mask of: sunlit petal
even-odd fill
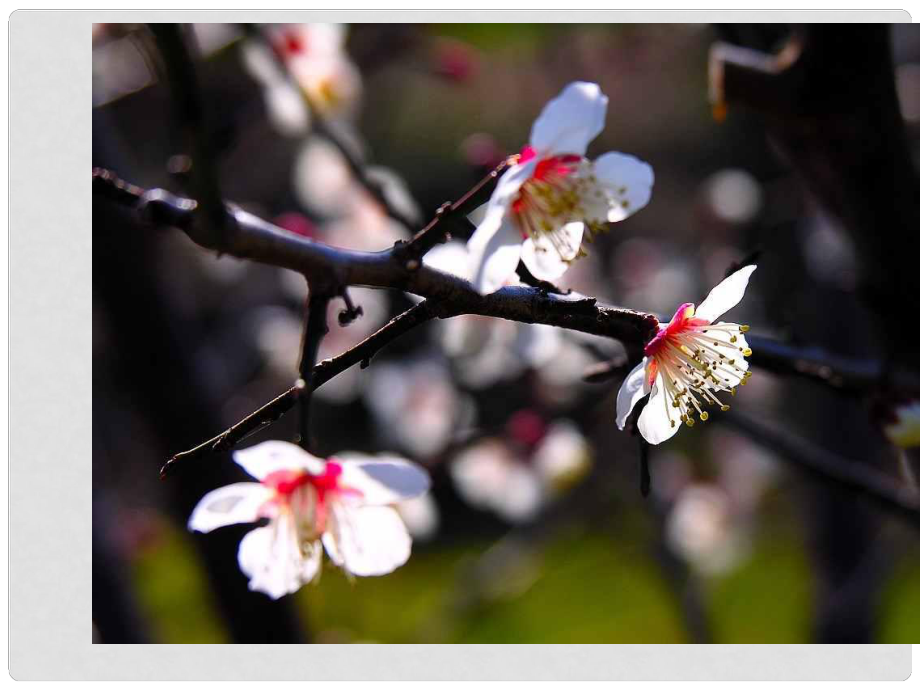
[[[588,145],[603,129],[605,120],[608,100],[597,84],[582,82],[573,82],[564,88],[560,94],[546,105],[531,129],[530,144],[540,155],[569,154],[584,155]]]
[[[742,268],[732,274],[716,286],[712,290],[706,298],[696,309],[696,318],[714,321],[739,303],[743,297],[751,275],[756,268],[756,264]]]
[[[193,511],[188,522],[188,529],[205,533],[222,526],[256,521],[261,517],[260,510],[273,497],[273,492],[259,483],[251,482],[242,482],[221,487],[206,494],[199,502]]]

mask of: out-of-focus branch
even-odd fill
[[[862,262],[862,292],[877,315],[889,358],[896,365],[910,366],[916,355],[916,342],[897,315],[910,314],[920,289],[920,272],[915,267],[920,248],[920,180],[911,157],[895,85],[889,25],[830,25],[801,26],[776,56],[722,43],[715,44],[710,51],[710,93],[717,116],[734,104],[756,110],[765,117],[768,134],[784,157],[792,164],[823,207],[839,220],[854,242]]]
[[[917,387],[916,374],[908,371],[886,372],[882,363],[877,360],[847,357],[830,353],[818,347],[787,344],[765,337],[747,334],[747,342],[754,352],[749,358],[751,365],[775,374],[797,376],[823,383],[842,392],[861,394],[871,393],[892,384],[899,388],[912,389]]]
[[[830,483],[872,502],[889,513],[901,517],[916,527],[920,527],[920,495],[908,485],[873,469],[871,465],[849,460],[817,446],[785,429],[781,431],[739,413],[718,416],[717,420],[742,432],[754,441],[766,447],[814,478]]]
[[[206,120],[194,63],[181,24],[153,23],[148,26],[154,35],[164,63],[177,120],[186,139],[185,143],[190,149],[192,163],[190,181],[192,190],[201,205],[201,234],[211,242],[219,242],[222,235],[233,229],[228,226],[228,217],[225,212],[220,191],[210,132]]]

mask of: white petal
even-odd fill
[[[636,404],[647,392],[644,385],[646,377],[645,369],[648,358],[644,358],[625,378],[617,395],[617,424],[619,429],[623,430],[629,415]]]
[[[582,82],[572,82],[560,94],[546,105],[532,127],[529,144],[541,155],[569,154],[584,155],[588,144],[603,130],[608,100],[601,92],[597,84]]]
[[[241,482],[222,487],[206,494],[195,507],[188,522],[188,530],[205,533],[222,526],[259,520],[261,507],[273,497],[273,491],[255,482]]]
[[[469,254],[469,275],[479,291],[486,294],[499,290],[514,275],[520,256],[521,235],[508,216],[508,207],[524,182],[531,176],[536,166],[536,159],[521,165],[513,166],[500,178],[489,202],[484,218],[467,243]]]
[[[404,501],[397,505],[396,509],[413,539],[424,540],[431,539],[437,532],[440,522],[440,514],[437,504],[429,493]]]
[[[522,238],[519,231],[503,209],[493,206],[484,221],[469,240],[468,247],[470,251],[469,268],[473,284],[483,294],[492,293],[504,286],[508,280],[514,276],[517,265],[520,259]]]
[[[328,530],[323,536],[323,543],[331,559],[351,574],[361,576],[371,576],[387,574],[406,562],[411,552],[411,539],[405,526],[395,509],[385,506],[347,507],[340,503],[334,503]]]
[[[554,232],[554,240],[550,239],[548,235],[539,235],[527,239],[523,244],[520,257],[533,275],[540,280],[553,281],[561,277],[569,267],[571,262],[578,254],[584,231],[584,224],[579,221],[567,224]]]
[[[516,196],[522,186],[534,173],[539,162],[539,158],[533,158],[525,163],[511,166],[499,179],[486,207],[483,219],[488,215],[492,208],[499,206],[506,208]],[[471,213],[476,214],[480,209],[476,209]]]
[[[711,322],[738,304],[744,295],[750,276],[757,267],[753,265],[742,268],[735,272],[713,288],[704,301],[696,308],[695,317],[707,320]]]
[[[639,417],[638,424],[639,431],[648,443],[655,445],[669,439],[676,434],[682,422],[679,418],[678,409],[670,407],[663,390],[663,376],[660,372],[657,377],[649,400]]]
[[[340,480],[342,485],[360,491],[360,502],[366,505],[382,505],[391,504],[424,494],[430,487],[430,479],[428,473],[419,465],[398,457],[367,456],[343,453],[336,455],[335,459],[341,460],[342,474]]]
[[[273,472],[280,470],[295,470],[302,469],[314,474],[322,473],[324,466],[324,461],[310,454],[295,444],[287,442],[273,440],[264,442],[254,446],[233,453],[233,459],[249,474],[257,479],[261,480]]]
[[[606,191],[614,203],[608,211],[606,219],[610,222],[619,222],[647,205],[650,200],[654,177],[651,166],[633,156],[616,152],[609,152],[599,157],[593,165],[598,184]]]
[[[476,227],[484,221],[489,205],[487,201],[486,203],[482,204],[467,215],[467,219]]]
[[[265,527],[258,528],[248,533],[241,541],[238,553],[238,562],[242,572],[250,578],[249,585],[250,590],[262,592],[275,599],[294,592],[313,579],[321,565],[322,549],[318,541],[305,543],[302,549],[289,514],[282,514],[278,520]]]

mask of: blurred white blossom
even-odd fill
[[[667,519],[666,526],[666,538],[670,547],[695,569],[704,574],[713,575],[725,573],[737,565],[750,552],[750,538],[747,531],[733,514],[730,499],[723,489],[716,484],[695,483],[681,492]]]
[[[474,315],[462,315],[448,319],[439,320],[435,326],[444,352],[451,359],[459,381],[470,388],[478,389],[518,377],[528,368],[540,369],[545,366],[552,366],[552,360],[562,343],[562,336],[559,329],[541,324],[528,324]],[[423,257],[424,264],[466,279],[470,278],[467,248],[462,242],[453,241],[436,246]]]
[[[366,372],[367,381],[364,391],[364,398],[373,415],[380,434],[389,443],[402,449],[412,457],[423,460],[431,458],[444,450],[454,437],[471,424],[475,411],[470,401],[455,389],[449,370],[441,359],[422,355],[406,361],[375,362]]]
[[[244,64],[252,76],[262,85],[270,119],[279,131],[290,136],[304,135],[310,125],[310,105],[326,118],[352,120],[357,116],[362,89],[360,74],[345,52],[346,26],[338,24],[311,23],[270,25],[264,28],[270,46],[258,40],[245,40],[242,50]]]
[[[592,454],[588,442],[573,424],[565,420],[556,421],[548,426],[537,414],[525,410],[515,414],[509,421],[507,437],[488,437],[474,443],[457,454],[450,463],[450,473],[458,492],[470,505],[493,512],[509,522],[522,523],[534,519],[548,502],[569,490],[587,474],[592,464]]]
[[[711,176],[705,183],[705,191],[708,204],[717,217],[725,222],[741,224],[751,221],[759,212],[762,204],[762,194],[760,186],[756,179],[746,171],[738,169],[725,169]]]
[[[440,514],[438,506],[430,492],[400,502],[396,507],[411,536],[420,541],[428,541],[436,535],[440,524]]]

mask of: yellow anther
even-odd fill
[[[742,350],[742,354],[746,357],[748,357],[752,355],[752,349],[750,348],[744,348],[746,349]]]
[[[700,420],[704,422],[708,420],[709,416],[708,412],[704,411],[703,410],[700,414]]]
[[[740,331],[743,333],[747,332],[750,330],[750,326],[748,325],[741,325],[740,327]]]
[[[688,427],[693,427],[695,423],[693,419],[689,418],[686,421],[686,423]]]
[[[730,407],[729,405],[722,405],[721,407],[721,411],[724,412],[725,412],[729,411]]]
[[[737,341],[737,336],[734,336],[734,335],[730,337],[730,343],[736,343]]]

